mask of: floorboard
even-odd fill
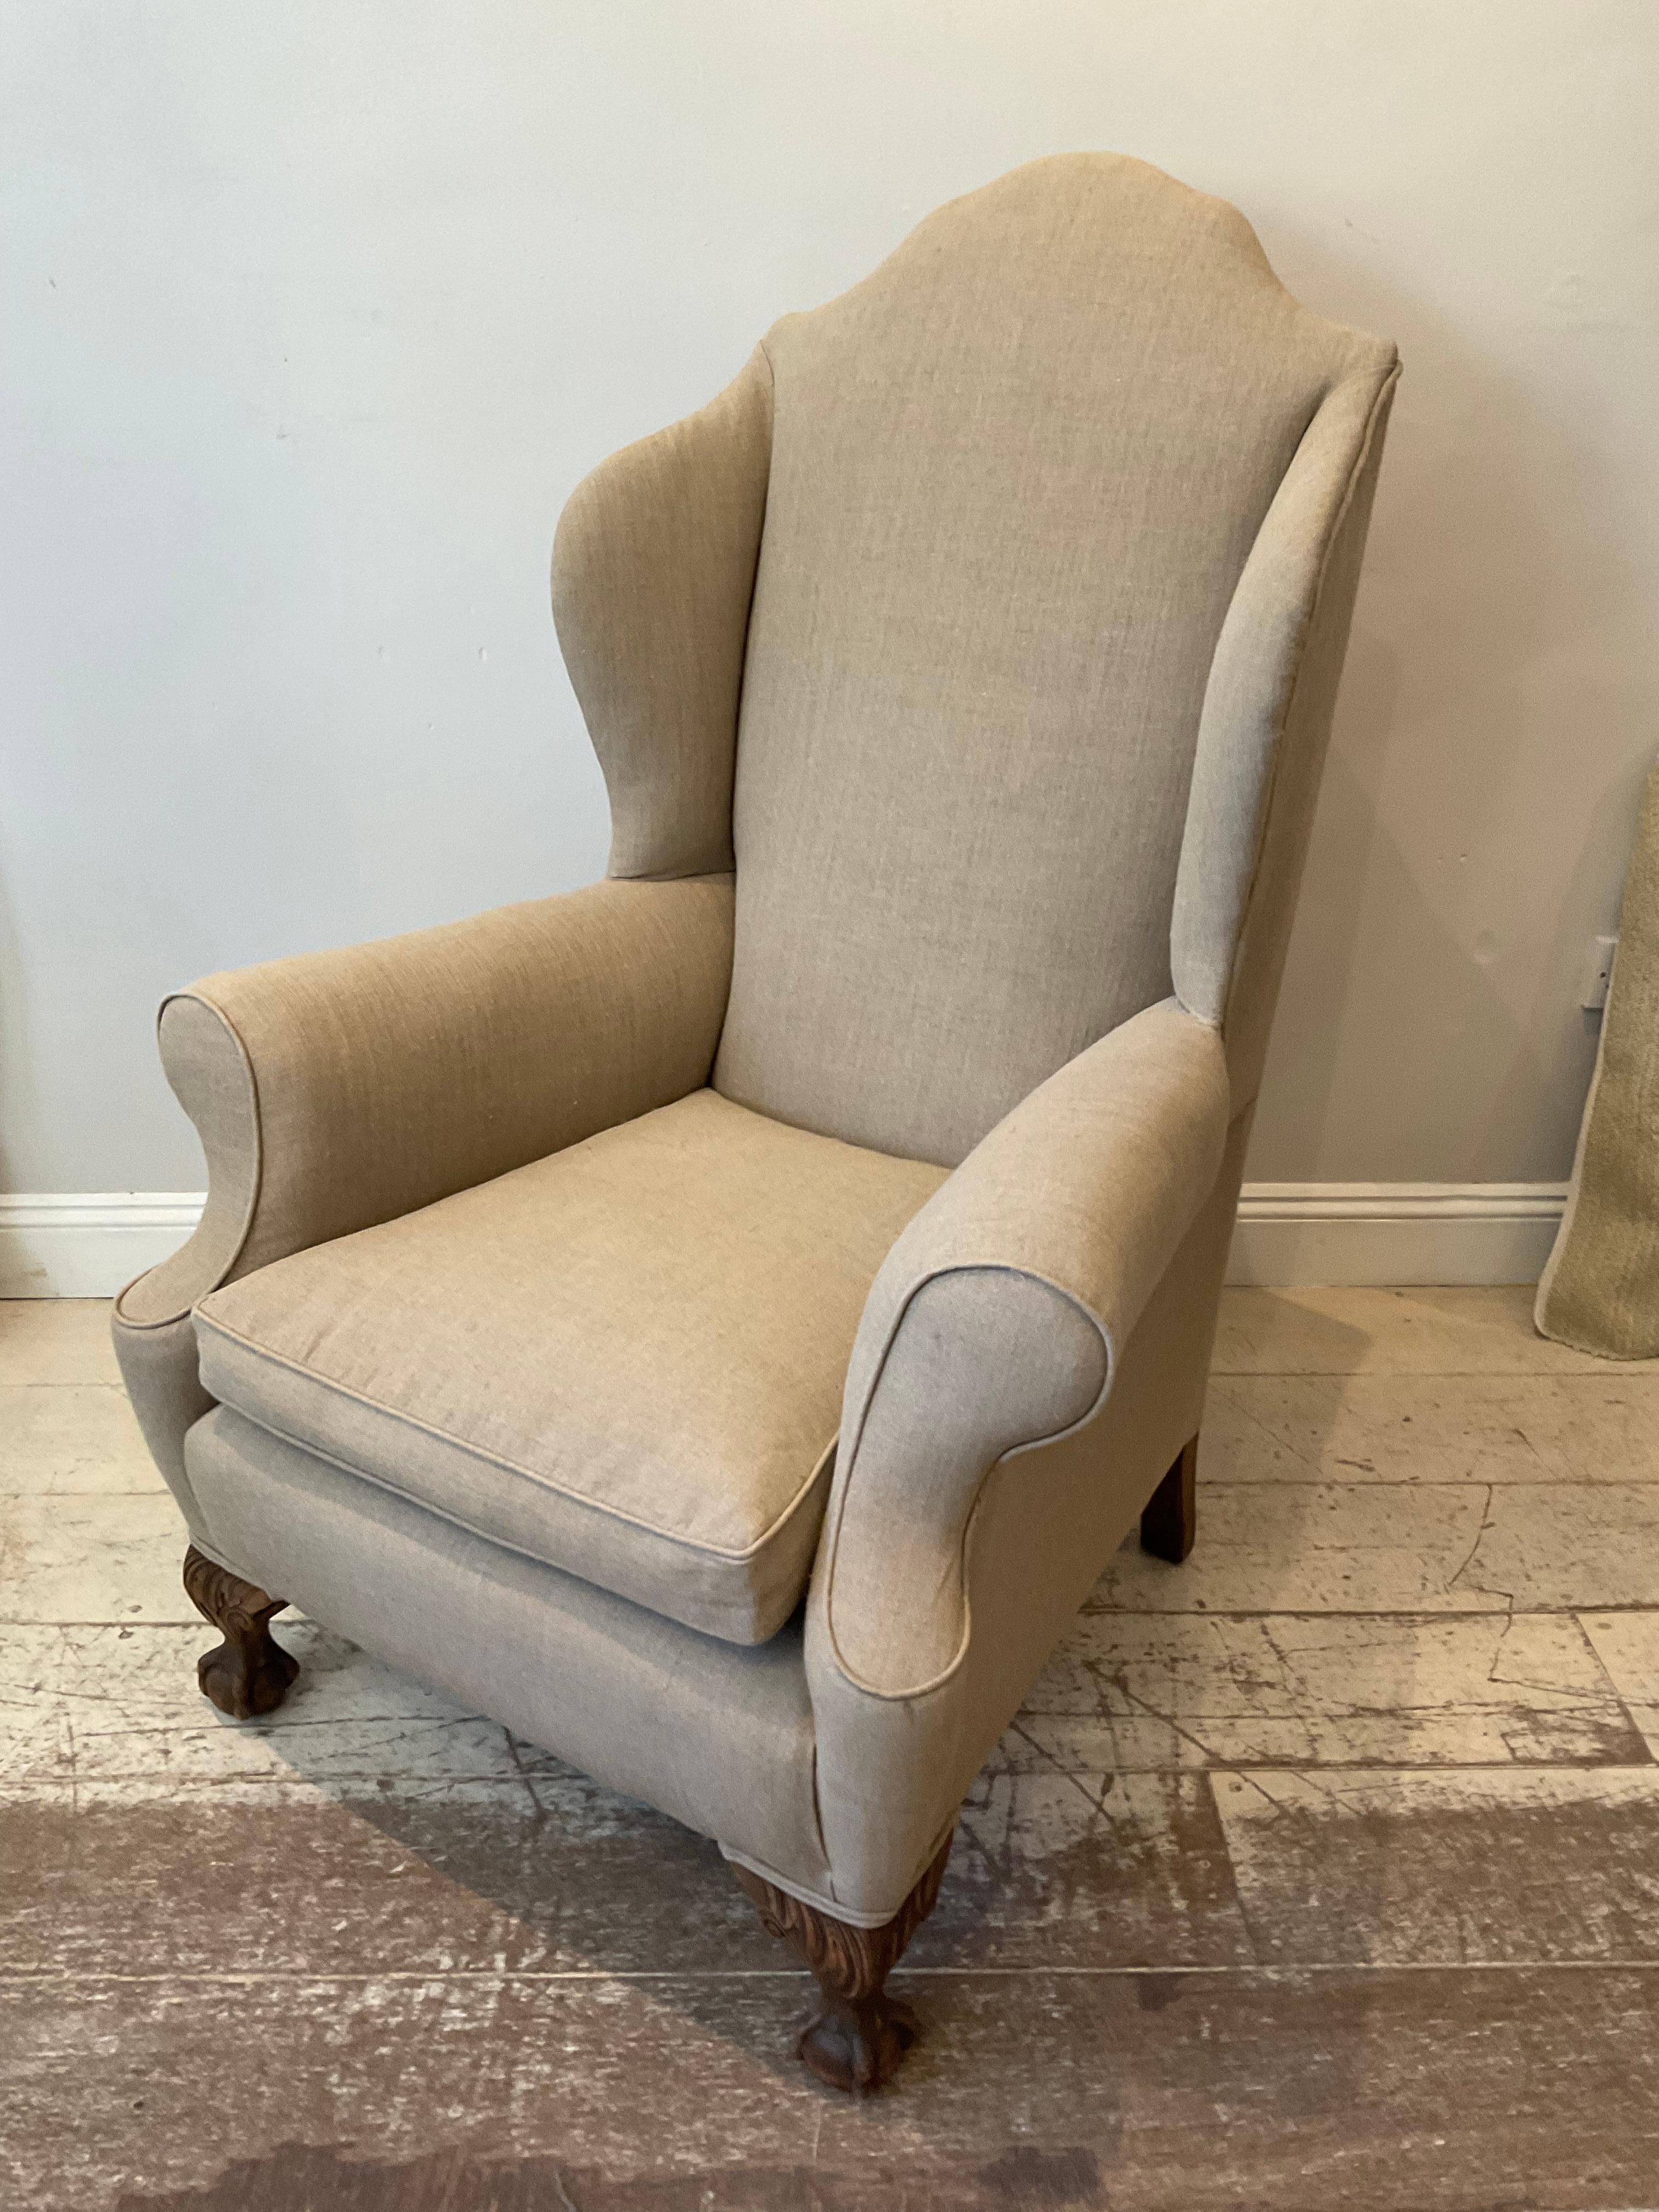
[[[1579,2212],[1650,2203],[1659,2155],[1659,2069],[1651,2027],[1659,1975],[1622,1969],[906,1976],[925,2028],[898,2094],[860,2107],[819,2087],[782,2055],[805,1991],[796,1975],[575,1980],[499,1974],[324,1978],[240,1977],[233,1967],[216,1977],[100,1978],[0,1987],[0,2028],[11,2059],[0,2094],[4,2139],[17,2147],[17,2201],[70,2212],[383,2212],[748,2207],[755,2212],[1042,2207],[1133,2212],[1510,2212],[1520,2205]],[[37,2117],[49,2108],[74,2122],[48,2135]]]

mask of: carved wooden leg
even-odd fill
[[[185,1555],[183,1574],[185,1589],[195,1607],[224,1636],[224,1642],[202,1656],[198,1664],[198,1683],[204,1693],[222,1712],[243,1720],[279,1707],[299,1671],[299,1663],[269,1632],[268,1620],[288,1603],[237,1577],[191,1545]]]
[[[1144,1550],[1179,1565],[1193,1549],[1196,1531],[1195,1481],[1199,1439],[1196,1435],[1187,1443],[1144,1509],[1140,1523],[1140,1540]]]
[[[793,1898],[738,1864],[732,1867],[739,1882],[754,1900],[768,1932],[790,1942],[814,1973],[824,1997],[823,2008],[800,2029],[796,2053],[819,2078],[840,2089],[860,2095],[880,2087],[891,2076],[919,2031],[914,2011],[904,2001],[887,1996],[886,1978],[935,1904],[952,1840],[950,1835],[892,1920],[869,1929],[839,1921]]]

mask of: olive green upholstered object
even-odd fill
[[[707,408],[605,461],[573,493],[556,531],[552,597],[562,648],[611,795],[613,843],[604,883],[410,937],[207,978],[163,1007],[161,1056],[208,1152],[210,1195],[197,1236],[118,1300],[114,1335],[140,1420],[190,1525],[190,1595],[225,1637],[202,1668],[206,1693],[238,1715],[306,1692],[269,1638],[283,1600],[714,1838],[824,1992],[801,2053],[826,2080],[867,2088],[891,2071],[912,2030],[884,1979],[939,1888],[957,1806],[1071,1616],[1128,1529],[1176,1561],[1192,1540],[1194,1452],[1223,1269],[1397,371],[1392,346],[1321,319],[1285,293],[1242,216],[1127,158],[1083,154],[1037,162],[938,211],[844,297],[779,323]]]

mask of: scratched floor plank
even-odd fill
[[[521,1978],[81,1980],[0,1988],[10,2063],[1,2086],[20,2203],[70,2212],[1224,2212],[1270,2205],[1283,2212],[1492,2212],[1524,2204],[1572,2212],[1652,2203],[1659,2147],[1653,1976],[1632,1970],[1487,1972],[907,1977],[925,2024],[902,2092],[858,2106],[816,2087],[783,2053],[805,1991],[797,1976],[575,1983]],[[74,2126],[48,2140],[31,2117],[46,2106],[75,2114]]]
[[[305,1620],[284,1615],[279,1635],[302,1666],[296,1689],[276,1713],[242,1724],[222,1717],[198,1692],[195,1660],[215,1638],[205,1625],[32,1623],[9,1630],[0,1645],[0,1796],[29,1784],[71,1784],[108,1798],[125,1789],[148,1801],[187,1787],[223,1788],[228,1783],[373,1787],[385,1776],[417,1781],[514,1781],[520,1772],[505,1730]]]
[[[181,1568],[188,1538],[182,1517],[169,1492],[130,1495],[88,1492],[0,1496],[0,1623],[185,1621],[193,1616],[181,1583]]]
[[[1083,1771],[1247,1765],[1436,1766],[1503,1763],[1634,1764],[1649,1756],[1644,1737],[1586,1629],[1572,1615],[1494,1613],[1466,1615],[1139,1613],[1103,1609],[1082,1615],[1049,1661],[999,1754],[1019,1764],[1042,1760]]]
[[[120,1377],[110,1333],[110,1302],[93,1299],[0,1300],[0,1384],[46,1385],[120,1385]]]
[[[1201,1469],[1206,1480],[1411,1483],[1543,1483],[1659,1480],[1659,1374],[1589,1375],[1215,1375],[1202,1418]]]
[[[1659,1587],[1659,1483],[1394,1486],[1262,1482],[1200,1484],[1198,1547],[1179,1570],[1146,1555],[1132,1538],[1112,1563],[1089,1605],[1143,1611],[1410,1613],[1568,1609],[1650,1603]]]
[[[1223,1296],[1212,1370],[1218,1374],[1589,1375],[1619,1379],[1659,1371],[1659,1360],[1611,1364],[1538,1336],[1533,1326],[1531,1285],[1413,1289],[1228,1289]]]
[[[1659,1759],[1659,1607],[1653,1610],[1584,1614],[1580,1621],[1608,1677],[1631,1715],[1633,1723],[1643,1732],[1654,1756]]]
[[[1659,1482],[1607,1483],[1491,1488],[1480,1543],[1460,1579],[1459,1586],[1495,1595],[1520,1607],[1647,1607],[1659,1595]]]
[[[13,1495],[73,1494],[92,1491],[124,1493],[162,1492],[167,1486],[149,1456],[124,1391],[113,1384],[0,1384],[0,1490]]]
[[[1659,1962],[1659,1765],[1634,1768],[1510,1769],[1349,1773],[1254,1771],[1214,1777],[1215,1791],[1252,1939],[1263,1962],[1443,1966],[1468,1962]]]

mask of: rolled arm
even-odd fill
[[[813,1662],[882,1696],[911,1695],[956,1663],[966,1638],[963,1553],[970,1515],[986,1478],[997,1462],[1085,1425],[1107,1400],[1121,1347],[1214,1182],[1226,1139],[1230,1100],[1220,1035],[1170,1000],[1141,1012],[1067,1064],[994,1128],[906,1228],[876,1278],[865,1310],[847,1379],[839,1460],[817,1578]]]
[[[1229,1095],[1220,1035],[1170,1000],[1140,1013],[1069,1063],[990,1133],[907,1227],[872,1285],[848,1374],[836,1474],[808,1602],[804,1655],[816,1734],[818,1809],[836,1914],[868,1926],[891,1916],[935,1853],[976,1773],[1158,1476],[1150,1472],[1172,1425],[1187,1419],[1198,1314],[1212,1305]]]
[[[167,1325],[217,1285],[290,1253],[414,1210],[682,1096],[706,1080],[725,1012],[732,955],[732,884],[726,877],[664,883],[601,882],[580,891],[507,907],[453,926],[210,976],[163,1005],[159,1037],[168,1079],[203,1137],[210,1189],[199,1229],[181,1251],[122,1293],[117,1319],[130,1328]]]

